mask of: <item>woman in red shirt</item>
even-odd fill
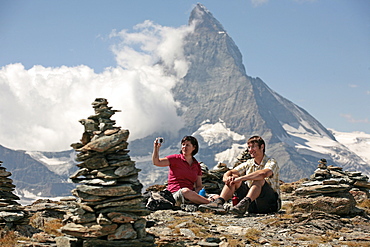
[[[180,154],[175,154],[167,156],[164,158],[159,158],[159,150],[162,144],[156,139],[154,143],[152,159],[153,164],[159,167],[169,167],[168,180],[168,184],[167,188],[173,195],[176,201],[176,206],[179,206],[187,201],[197,204],[206,204],[211,201],[197,193],[202,189],[202,174],[199,162],[193,157],[198,151],[199,147],[197,139],[191,136],[185,136],[181,141],[181,149]]]

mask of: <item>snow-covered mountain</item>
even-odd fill
[[[353,171],[362,171],[369,176],[368,170],[364,169],[368,167],[370,155],[370,135],[363,132],[341,132],[330,129],[337,141],[331,139],[324,136],[320,137],[313,135],[305,135],[301,134],[301,138],[295,131],[297,137],[296,142],[292,142],[289,138],[289,145],[298,149],[304,154],[311,155],[317,155],[317,161],[322,158],[333,159],[338,163],[333,165],[343,164],[344,170]],[[246,148],[245,137],[230,130],[221,119],[217,124],[211,124],[205,121],[199,129],[193,133],[200,142],[201,147],[207,145],[211,148],[213,144],[224,142],[233,142],[229,148],[215,155],[215,164],[205,164],[211,168],[218,162],[226,163],[229,167],[236,161],[236,157]],[[154,167],[151,163],[151,154],[139,157],[132,157],[136,162],[138,167],[143,170],[139,175],[139,179],[145,187],[155,184],[161,184],[166,183],[168,168],[162,168]],[[178,152],[180,148],[167,147],[164,144],[164,148],[161,152],[161,157]],[[202,161],[198,156],[198,161]]]

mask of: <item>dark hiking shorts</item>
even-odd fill
[[[271,187],[267,182],[265,182],[262,188],[262,190],[260,196],[250,204],[248,211],[250,213],[266,213],[277,212],[278,210],[278,195]],[[240,199],[239,200],[243,199],[247,194],[249,190],[249,187],[243,182],[239,188],[235,191],[236,196]]]

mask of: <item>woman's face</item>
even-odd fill
[[[182,149],[182,154],[186,155],[184,156],[191,155],[192,155],[192,153],[195,149],[195,148],[190,141],[184,141],[182,144],[181,151]]]

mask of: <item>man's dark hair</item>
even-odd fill
[[[264,146],[263,153],[265,153],[265,150],[266,146],[265,141],[261,138],[263,137],[257,136],[253,136],[249,138],[247,144],[254,143],[252,144],[257,143],[260,149],[261,147],[262,143]]]
[[[199,149],[199,147],[198,142],[196,138],[192,136],[184,136],[181,141],[181,145],[186,141],[190,141],[191,143],[195,148],[192,153],[193,156],[196,155]],[[182,153],[182,150],[180,150],[180,153]]]

